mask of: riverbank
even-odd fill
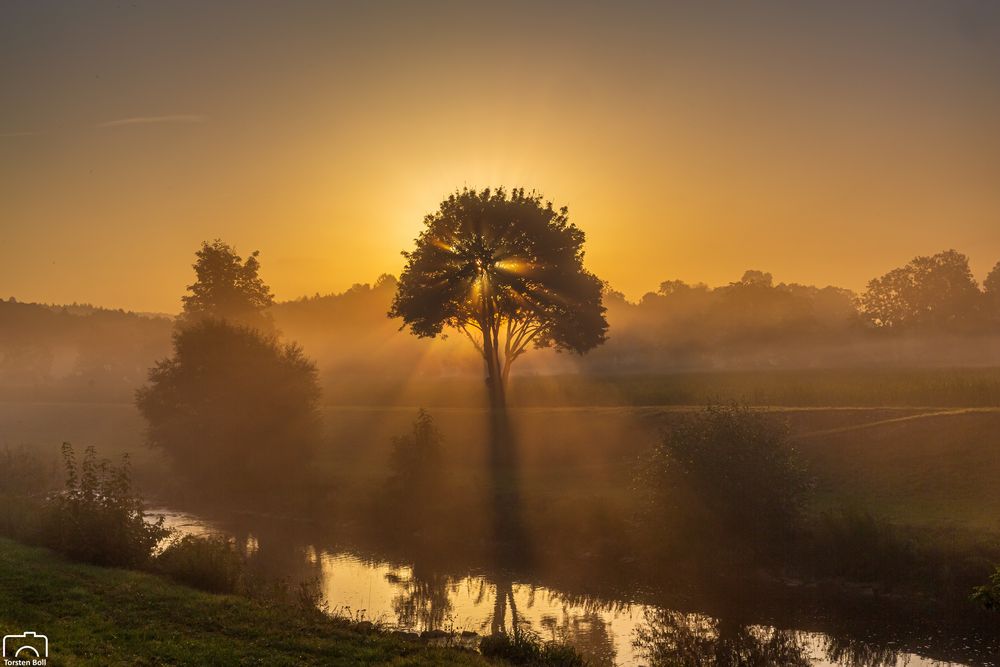
[[[333,618],[301,613],[279,606],[267,606],[239,597],[204,593],[147,573],[73,563],[46,549],[29,547],[0,537],[0,631],[5,635],[30,631],[47,636],[53,665],[249,664],[286,665],[454,665],[467,666],[496,664],[471,651],[432,646],[374,631],[360,632]]]

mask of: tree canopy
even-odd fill
[[[981,293],[973,276],[966,256],[953,249],[930,256],[918,256],[906,265],[870,281],[861,299],[862,311],[876,327],[890,328],[911,327],[953,329],[975,324],[978,317]]]
[[[987,317],[994,322],[1000,322],[1000,262],[997,262],[984,280],[983,285],[984,293],[986,300],[986,309]]]
[[[407,260],[389,315],[400,318],[419,337],[436,337],[447,327],[463,332],[485,359],[488,383],[495,404],[503,402],[503,391],[513,362],[532,345],[583,354],[605,341],[607,328],[602,301],[602,282],[583,267],[585,233],[569,221],[567,208],[556,209],[539,194],[518,189],[508,191],[501,189],[457,191],[442,202],[438,211],[427,216],[414,250],[402,253]]]
[[[193,266],[198,280],[187,288],[190,293],[182,297],[184,319],[190,321],[211,317],[258,328],[271,328],[270,316],[265,312],[273,303],[273,296],[269,288],[259,276],[260,264],[258,258],[259,252],[255,251],[244,260],[233,247],[218,238],[210,243],[205,241],[196,253],[197,259]]]

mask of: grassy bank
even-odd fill
[[[376,664],[407,665],[484,665],[492,663],[472,652],[430,646],[373,632],[361,634],[332,619],[298,613],[283,607],[268,607],[237,597],[203,593],[145,573],[83,565],[67,561],[52,552],[0,539],[0,630],[4,635],[32,631],[49,636],[51,663],[62,665],[133,665],[186,664],[209,665],[259,664],[278,665],[353,665]]]

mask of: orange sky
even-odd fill
[[[866,280],[913,257],[953,247],[969,254],[979,279],[1000,257],[1000,4],[906,2],[891,3],[711,2],[664,8],[657,3],[268,3],[87,3],[7,2],[0,7],[0,297],[50,302],[84,302],[142,310],[177,311],[197,244],[215,236],[262,254],[265,277],[280,299],[340,290],[401,268],[400,250],[409,246],[425,214],[449,191],[464,185],[524,185],[570,207],[571,218],[588,233],[588,266],[634,299],[671,277],[717,284],[737,279],[747,267],[770,271],[780,280],[861,288]]]

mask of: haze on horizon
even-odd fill
[[[0,296],[42,302],[82,302],[176,313],[199,242],[221,236],[245,253],[260,248],[269,282],[280,300],[335,290],[399,270],[426,213],[455,188],[503,185],[533,187],[570,211],[571,219],[587,232],[587,267],[634,299],[671,277],[720,285],[737,279],[747,267],[770,271],[777,280],[854,288],[915,256],[953,247],[969,255],[978,280],[1000,259],[1000,7],[988,2],[701,3],[668,7],[644,3],[477,4],[441,3],[152,3],[85,5],[49,2],[7,2],[0,11]]]

